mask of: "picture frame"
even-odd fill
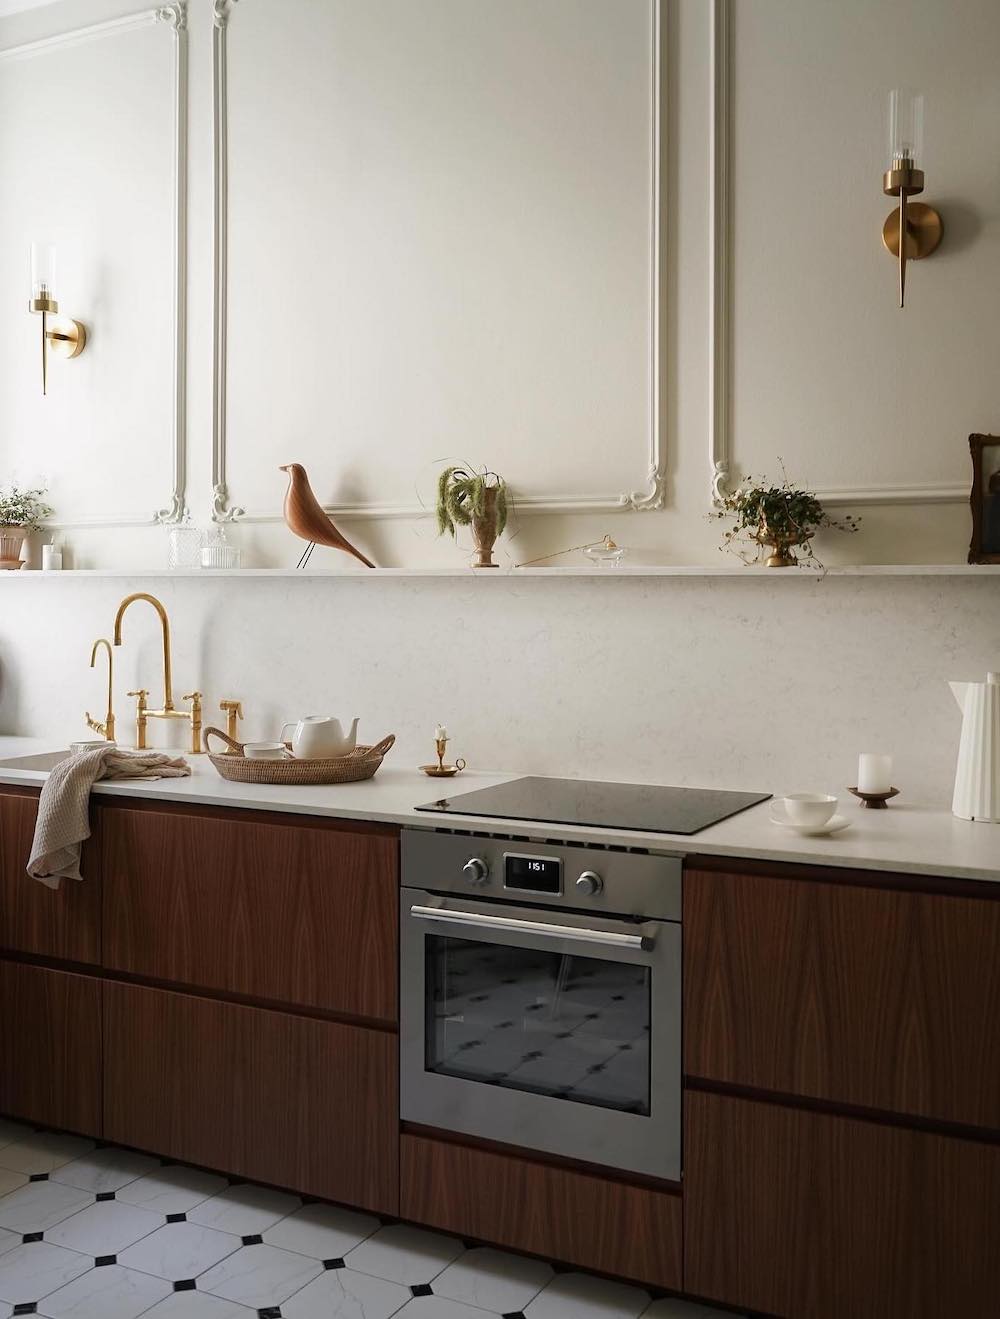
[[[968,563],[989,564],[1000,563],[1000,436],[974,434],[969,437],[970,450],[973,467],[973,479],[970,499],[973,527],[968,557]]]

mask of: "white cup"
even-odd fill
[[[286,758],[287,752],[283,742],[251,742],[243,745],[244,756],[249,759],[262,760],[280,760]]]
[[[781,798],[788,819],[796,824],[818,827],[827,823],[835,813],[838,802],[837,797],[825,794],[811,793],[793,793]]]

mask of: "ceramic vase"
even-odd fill
[[[1,526],[0,531],[0,570],[19,570],[22,566],[21,555],[23,546],[27,533],[27,528],[23,526]]]
[[[497,505],[498,489],[494,486],[485,488],[483,493],[484,505],[482,514],[473,515],[471,525],[474,546],[478,556],[472,566],[482,568],[495,568],[500,566],[493,561],[492,554],[498,534],[498,520]]]

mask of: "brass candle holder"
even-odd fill
[[[444,759],[449,738],[435,738],[435,746],[438,759],[436,764],[423,765],[419,767],[427,776],[438,777],[451,777],[466,768],[466,761],[461,758],[457,758],[454,764],[446,765]]]

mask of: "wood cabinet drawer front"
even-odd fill
[[[671,1289],[681,1288],[682,1221],[680,1196],[645,1188],[631,1187],[586,1173],[543,1165],[510,1155],[404,1133],[401,1138],[401,1213],[404,1218],[436,1228]]]
[[[687,1075],[866,1107],[1000,1129],[1000,901],[778,878],[694,871],[686,876],[684,895],[685,1066]]]
[[[397,1040],[389,1033],[108,981],[105,987],[105,1134],[109,1140],[379,1212],[398,1214],[398,1133]]]
[[[81,868],[84,882],[66,881],[55,891],[27,876],[26,869],[33,838],[38,801],[37,791],[0,790],[0,948],[75,962],[96,964],[100,959],[100,882],[96,836],[84,846]]]
[[[1000,1231],[1000,1147],[862,1121],[689,1090],[686,1097],[685,1150],[685,1290],[695,1295],[792,1319],[995,1319],[1000,1291],[1000,1253],[994,1248]]]
[[[101,1136],[101,982],[94,978],[0,960],[0,1113],[93,1136]]]
[[[220,819],[175,812],[117,809],[103,811],[105,965],[124,972],[281,1003],[290,1003],[394,1023],[397,1013],[398,838],[392,833],[261,822],[245,811]]]

